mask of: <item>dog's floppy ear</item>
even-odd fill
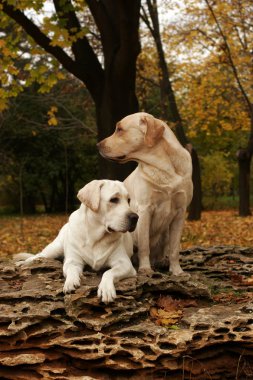
[[[162,138],[165,128],[162,124],[162,122],[155,118],[151,116],[142,116],[140,120],[140,126],[144,133],[144,140],[145,144],[149,147],[152,147]]]
[[[83,189],[80,189],[77,195],[77,198],[89,208],[93,211],[97,212],[99,208],[100,198],[100,191],[102,186],[104,182],[100,180],[93,180],[82,188]]]

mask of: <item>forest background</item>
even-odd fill
[[[166,121],[192,156],[194,170],[193,177],[195,188],[194,200],[189,210],[189,220],[200,220],[202,210],[216,210],[237,209],[240,216],[251,216],[252,180],[250,174],[253,145],[253,8],[251,0],[159,0],[126,1],[102,0],[98,1],[70,0],[36,1],[30,0],[0,0],[0,161],[0,214],[13,213],[27,214],[34,213],[68,213],[78,205],[75,193],[87,182],[98,177],[123,179],[133,166],[113,166],[97,156],[96,141],[111,134],[117,121],[129,113],[144,111]]]

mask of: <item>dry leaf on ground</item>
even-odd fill
[[[184,300],[180,300],[174,299],[169,296],[160,296],[156,303],[156,306],[151,307],[150,314],[151,318],[156,324],[168,327],[172,325],[176,325],[180,320],[183,316],[183,310],[185,307],[198,306],[195,300],[188,299]]]
[[[241,246],[253,246],[253,217],[247,217],[243,218],[236,216],[239,214],[234,210],[228,211],[210,211],[202,213],[202,217],[200,221],[186,221],[182,238],[182,249],[186,249],[193,246],[236,245]],[[0,217],[0,239],[1,243],[0,250],[0,256],[23,252],[37,253],[53,240],[61,227],[68,219],[67,215],[44,215],[26,216],[23,218],[10,216],[6,217]]]

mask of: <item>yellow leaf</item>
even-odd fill
[[[58,121],[56,117],[54,116],[52,117],[48,120],[48,124],[54,126],[58,125]]]

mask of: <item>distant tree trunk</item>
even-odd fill
[[[150,20],[144,8],[142,6],[142,17],[150,31],[154,39],[158,55],[158,63],[161,71],[160,86],[160,97],[161,101],[162,117],[175,125],[175,130],[177,137],[182,145],[191,153],[193,169],[192,177],[194,190],[193,191],[193,198],[190,205],[188,218],[191,220],[199,220],[201,216],[201,212],[202,200],[200,166],[198,156],[196,150],[191,145],[185,133],[183,123],[178,109],[174,92],[171,84],[170,73],[166,61],[160,31],[158,11],[157,0],[146,0],[146,1],[150,18]]]
[[[44,191],[41,190],[40,192],[41,198],[44,208],[45,212],[48,213],[50,212],[48,203],[47,198]]]
[[[49,202],[48,211],[50,213],[54,212],[55,202],[57,190],[57,182],[55,178],[53,178],[50,182],[50,198]]]
[[[68,152],[67,147],[65,142],[63,140],[64,151],[64,155],[65,173],[65,184],[64,188],[65,198],[65,211],[66,215],[68,213],[69,205],[69,173]]]
[[[239,216],[246,216],[251,215],[250,202],[250,175],[251,161],[253,153],[253,108],[252,104],[250,108],[249,106],[251,125],[250,132],[248,141],[247,148],[240,148],[237,152],[237,157],[239,169]]]
[[[28,214],[35,214],[36,212],[36,198],[32,195],[34,194],[24,194],[23,199],[23,213]]]
[[[250,170],[252,154],[246,149],[241,149],[237,152],[237,156],[239,168],[239,215],[242,216],[247,216],[251,215],[250,204]]]
[[[36,198],[35,198],[33,193],[28,194],[26,190],[25,192],[24,183],[25,183],[24,178],[24,172],[25,164],[27,159],[25,159],[21,162],[19,170],[19,205],[21,220],[23,220],[24,213],[29,214],[34,214],[36,211]]]
[[[229,40],[226,35],[225,28],[224,30],[216,14],[213,4],[210,0],[204,0],[208,8],[218,29],[221,38],[222,38],[224,45],[223,50],[226,54],[227,59],[226,66],[228,62],[233,73],[236,83],[244,100],[245,109],[247,110],[250,121],[250,133],[246,149],[241,149],[237,152],[237,156],[239,167],[239,215],[244,216],[251,215],[250,206],[250,168],[251,160],[253,153],[253,105],[251,100],[250,95],[247,91],[246,87],[240,77],[239,71],[237,66],[236,66],[229,42]]]
[[[202,204],[202,193],[201,178],[201,174],[200,165],[198,157],[196,150],[193,147],[191,150],[191,155],[193,167],[192,179],[194,188],[192,201],[189,207],[188,218],[188,220],[198,220],[201,218]]]
[[[78,200],[76,196],[76,190],[75,186],[76,180],[76,175],[74,178],[70,176],[69,175],[68,193],[68,212],[73,211],[76,207],[77,203],[78,205]]]
[[[24,164],[21,162],[19,170],[19,203],[20,213],[21,219],[23,219],[24,213],[24,204],[23,187],[23,172]]]

